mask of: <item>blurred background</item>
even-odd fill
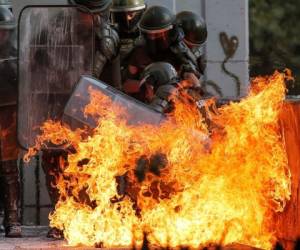
[[[295,76],[295,84],[288,86],[290,95],[300,95],[300,11],[300,1],[296,0],[287,0],[283,1],[279,0],[249,0],[250,42],[250,76],[263,75],[271,74],[277,69],[283,69],[287,68],[291,69]]]

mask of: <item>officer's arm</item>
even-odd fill
[[[123,84],[123,91],[128,94],[138,93],[140,89],[140,82],[141,81],[137,80],[139,76],[139,70],[136,66],[130,65],[128,65],[128,67],[126,71],[126,79],[124,83]]]
[[[158,88],[155,94],[155,96],[150,104],[154,109],[160,112],[164,113],[168,113],[172,111],[175,99],[177,99],[179,95],[179,91],[178,87],[171,84],[165,84],[167,85],[163,85]]]
[[[140,81],[132,79],[128,79],[124,82],[123,87],[123,91],[128,94],[132,94],[137,93],[140,91]]]
[[[171,49],[179,61],[181,65],[180,70],[180,75],[182,79],[186,80],[190,83],[191,87],[193,86],[197,88],[202,86],[201,85],[199,78],[200,78],[200,73],[198,68],[197,67],[197,59],[190,49],[182,42],[181,41],[171,46]]]
[[[187,81],[187,86],[185,87],[196,88],[201,88],[201,83],[199,79],[193,72],[187,72],[189,71],[182,73],[182,78]]]
[[[101,32],[96,33],[98,44],[96,44],[97,49],[96,53],[94,69],[94,77],[95,75],[98,79],[99,78],[103,70],[103,69],[107,62],[111,62],[112,61],[116,58],[119,53],[120,43],[118,34],[110,25],[106,24],[101,27]]]

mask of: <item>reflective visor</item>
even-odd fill
[[[170,37],[170,30],[164,30],[157,33],[148,33],[142,32],[142,36],[143,35],[145,39],[150,52],[154,54],[158,52],[166,50],[170,45],[171,42]]]

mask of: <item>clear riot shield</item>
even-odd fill
[[[164,115],[156,111],[149,106],[133,98],[128,96],[103,82],[87,76],[82,76],[65,108],[63,118],[63,122],[69,125],[73,129],[86,127],[91,129],[97,127],[97,120],[94,116],[86,114],[85,109],[91,102],[91,94],[97,92],[102,96],[106,96],[109,97],[109,102],[111,113],[120,108],[125,115],[125,118],[128,125],[149,124],[157,125],[164,119]],[[97,108],[101,109],[101,102],[95,104],[92,108]],[[101,115],[101,110],[98,111]],[[107,109],[109,107],[102,107]]]
[[[49,7],[41,6],[31,6],[24,9],[21,13],[19,19],[19,73],[18,86],[19,90],[18,103],[18,139],[21,146],[27,148],[34,145],[35,139],[40,132],[40,126],[48,119],[57,120],[61,119],[64,108],[74,87],[81,75],[86,74],[92,74],[93,66],[93,56],[94,40],[93,19],[92,14],[80,10],[73,6],[53,6]]]

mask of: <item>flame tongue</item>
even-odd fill
[[[44,140],[59,141],[70,141],[74,152],[68,156],[68,164],[61,164],[64,174],[56,181],[61,195],[55,211],[50,217],[52,226],[62,229],[69,244],[91,246],[102,242],[106,247],[140,245],[143,239],[143,232],[147,233],[150,243],[154,245],[176,247],[181,246],[198,247],[212,243],[223,244],[239,243],[261,248],[270,249],[275,238],[272,229],[272,218],[275,212],[282,211],[290,195],[290,177],[285,149],[281,139],[278,123],[279,112],[285,95],[284,83],[286,75],[276,72],[272,77],[254,79],[250,94],[239,103],[234,103],[212,111],[208,110],[212,125],[209,132],[201,116],[193,106],[181,103],[176,104],[175,112],[160,126],[145,125],[141,126],[128,126],[120,108],[112,108],[94,109],[95,100],[103,100],[96,105],[109,107],[113,103],[99,93],[93,93],[91,102],[85,109],[86,114],[102,118],[92,135],[83,137],[83,130],[73,131],[54,123],[48,122],[43,127],[44,133],[38,140],[40,145]],[[123,176],[121,180],[127,182],[125,195],[119,195],[118,190],[120,185],[117,176]]]

